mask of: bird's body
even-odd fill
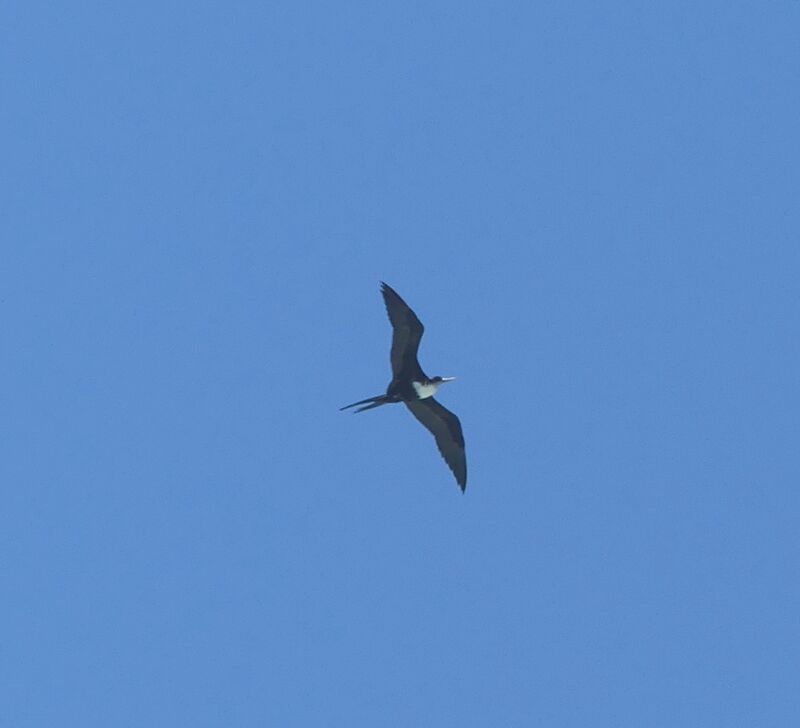
[[[452,471],[463,492],[466,486],[466,463],[464,441],[460,423],[457,417],[432,397],[440,386],[454,378],[436,376],[430,379],[422,370],[416,358],[424,327],[411,309],[391,287],[383,282],[381,289],[393,331],[391,354],[392,379],[384,395],[369,398],[346,406],[342,410],[362,405],[355,411],[360,412],[387,404],[404,402],[415,417],[434,435],[439,451]]]

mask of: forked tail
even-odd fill
[[[381,406],[390,402],[391,400],[383,394],[378,396],[369,398],[348,405],[339,409],[342,411],[360,405],[366,405],[354,411],[356,413]]]

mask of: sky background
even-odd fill
[[[13,3],[0,10],[0,208],[0,570],[0,688],[4,726],[614,726],[788,726],[800,724],[800,206],[800,3],[793,1],[483,3],[145,2]],[[390,334],[378,281],[394,286],[427,325],[420,358],[427,373],[459,376],[438,398],[462,418],[470,480],[462,496],[427,432],[400,406],[352,416],[338,407],[385,390]]]

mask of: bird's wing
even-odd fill
[[[451,412],[433,398],[434,397],[404,402],[411,412],[434,436],[440,453],[452,471],[463,492],[466,486],[466,463],[464,439],[460,422],[456,415]]]
[[[390,359],[393,375],[397,377],[402,375],[414,379],[421,379],[425,378],[417,360],[417,353],[420,341],[424,331],[424,327],[412,310],[394,290],[385,283],[381,283],[381,290],[385,303],[388,315],[393,328],[393,334]]]

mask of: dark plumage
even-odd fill
[[[382,282],[381,290],[393,331],[390,359],[393,376],[385,394],[359,401],[340,409],[344,410],[361,405],[355,412],[360,412],[391,403],[404,402],[415,417],[433,434],[440,453],[452,471],[463,492],[466,486],[466,461],[464,440],[460,423],[456,416],[433,398],[433,394],[440,385],[452,379],[438,376],[429,379],[422,370],[416,357],[424,328],[414,312],[390,286]]]

